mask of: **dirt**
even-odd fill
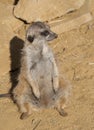
[[[77,29],[59,34],[58,38],[49,44],[53,50],[58,65],[59,71],[59,73],[65,76],[69,81],[72,86],[72,91],[71,95],[69,99],[69,103],[65,109],[68,114],[68,116],[64,117],[60,116],[58,112],[56,110],[52,109],[44,110],[39,112],[35,111],[37,112],[32,111],[32,115],[28,118],[26,120],[22,120],[19,118],[20,114],[17,107],[10,98],[4,98],[0,99],[0,130],[94,130],[94,20],[93,21],[86,24]],[[8,92],[11,87],[16,85],[16,81],[15,76],[17,79],[18,73],[18,69],[20,65],[20,53],[23,46],[23,42],[24,38],[25,28],[27,25],[25,26],[16,19],[15,20],[12,14],[13,4],[17,5],[16,4],[17,0],[0,0],[1,13],[0,14],[1,21],[0,22],[0,33],[1,31],[0,40],[0,67],[1,65],[0,72],[0,94]],[[91,7],[93,18],[94,18],[94,0],[89,0],[93,2],[91,2]],[[18,33],[18,31],[13,31],[17,29],[13,29],[17,27],[18,27],[18,24],[21,28]],[[11,66],[12,72],[8,72]],[[9,24],[5,24],[8,23],[9,21]],[[11,3],[12,7],[10,5]],[[11,27],[12,24],[12,29]]]
[[[72,91],[71,97],[69,99],[69,103],[67,107],[66,108],[67,113],[68,111],[68,116],[64,117],[60,116],[57,111],[52,109],[48,110],[44,110],[39,112],[33,112],[32,110],[32,114],[28,119],[24,120],[19,120],[20,114],[18,111],[17,106],[13,103],[11,99],[7,98],[0,99],[0,130],[94,130],[94,24],[92,24],[88,23],[88,24],[82,26],[78,29],[67,32],[64,33],[59,35],[58,39],[49,44],[53,50],[56,58],[59,70],[59,72],[65,76],[70,82],[71,85],[73,86]],[[4,93],[8,91],[9,90],[11,86],[10,75],[11,74],[7,73],[3,75],[5,76],[0,77],[0,93]],[[5,63],[4,66],[5,68]],[[13,74],[15,73],[14,71]]]

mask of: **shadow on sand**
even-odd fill
[[[16,36],[12,38],[10,42],[10,53],[11,67],[10,75],[10,79],[12,86],[11,84],[11,89],[8,91],[11,93],[14,87],[17,85],[18,81],[18,77],[20,72],[21,62],[21,51],[22,53],[21,49],[22,50],[24,45],[24,41]]]

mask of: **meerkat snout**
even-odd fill
[[[58,35],[50,30],[48,31],[49,30],[45,30],[39,34],[46,39],[48,41],[50,41],[56,38],[57,38]]]
[[[51,31],[49,26],[42,22],[33,22],[32,24],[28,29],[26,39],[31,43],[36,39],[42,39],[46,41],[51,41],[59,36],[55,33]]]

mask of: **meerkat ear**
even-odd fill
[[[31,44],[34,40],[34,36],[29,35],[27,38],[27,39]]]

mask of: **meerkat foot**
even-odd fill
[[[61,116],[67,116],[68,115],[67,112],[66,113],[64,109],[66,106],[66,98],[61,98],[56,107],[56,109],[59,113]]]
[[[65,109],[62,109],[58,111],[61,116],[65,116],[64,117],[68,115],[68,113],[63,110]]]
[[[22,113],[20,117],[21,120],[26,119],[30,116],[27,112],[23,113]]]

